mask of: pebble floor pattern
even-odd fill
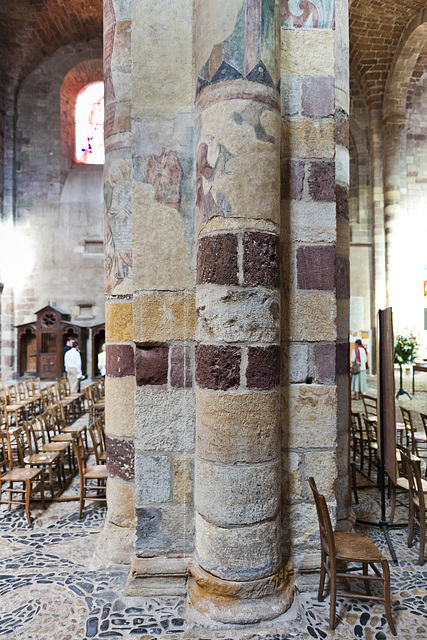
[[[105,507],[88,503],[81,521],[77,519],[77,502],[51,504],[46,511],[36,507],[32,508],[33,526],[28,527],[23,510],[17,509],[10,512],[3,506],[0,511],[0,640],[87,640],[120,639],[152,640],[158,638],[173,640],[188,638],[199,640],[288,640],[296,638],[302,640],[333,638],[339,640],[362,638],[369,640],[386,640],[392,638],[380,603],[338,598],[337,611],[339,622],[335,632],[328,627],[329,597],[319,604],[315,593],[298,594],[291,610],[270,627],[201,631],[186,622],[186,601],[182,598],[127,598],[122,595],[127,575],[120,572],[93,572],[89,567],[97,535],[103,526]],[[400,640],[427,640],[427,563],[421,567],[418,563],[418,540],[412,549],[406,547],[406,530],[392,530],[391,536],[399,562],[398,566],[390,565],[393,616]],[[358,518],[378,521],[380,509],[378,494],[375,488],[359,491],[360,504],[354,507]],[[390,556],[382,533],[376,529],[363,527],[390,560]],[[397,508],[396,520],[403,518],[406,510]],[[78,486],[75,480],[68,493],[77,493]]]

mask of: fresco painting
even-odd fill
[[[335,0],[282,0],[281,11],[281,22],[284,27],[289,28],[320,28],[322,29],[335,28],[334,17]]]

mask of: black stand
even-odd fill
[[[376,527],[382,530],[394,564],[398,566],[398,561],[389,533],[391,529],[404,528],[408,524],[389,523],[386,518],[385,489],[385,423],[384,398],[386,393],[383,373],[384,369],[383,356],[383,349],[379,348],[379,369],[378,373],[379,377],[380,411],[380,461],[379,478],[381,498],[381,518],[379,522],[372,522],[361,520],[355,520],[358,524]],[[384,311],[379,310],[379,338],[381,342],[383,334],[383,315]],[[401,388],[402,386],[402,368],[401,370]],[[405,393],[402,388],[402,393]]]
[[[396,396],[396,400],[397,398],[398,400],[399,396],[406,394],[409,398],[410,399],[412,399],[409,393],[405,391],[404,392],[403,385],[402,366],[401,364],[400,366],[400,387],[398,392]]]

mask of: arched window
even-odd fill
[[[76,133],[75,138],[76,142],[75,159],[76,163],[91,164],[104,164],[104,86],[102,82],[96,82],[86,86],[77,96],[75,114]]]

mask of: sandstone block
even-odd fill
[[[125,589],[125,596],[149,597],[170,596],[185,596],[186,592],[186,585],[188,573],[186,558],[161,557],[147,558],[140,558],[134,556],[129,577]]]
[[[335,58],[334,54],[335,42],[335,31],[331,29],[282,29],[281,48],[281,68],[282,74],[300,76],[334,76],[335,72]],[[307,55],[307,51],[310,51],[310,55]]]
[[[237,465],[219,465],[196,458],[195,463],[195,470],[197,481],[195,488],[195,501],[197,512],[211,523],[222,526],[253,524],[275,516],[278,509],[280,494],[279,486],[280,480],[280,471],[278,462],[270,462],[255,466]]]
[[[336,144],[341,145],[348,149],[349,145],[349,115],[342,109],[340,108],[336,110],[335,116],[336,140]]]
[[[117,477],[129,481],[134,479],[134,465],[135,453],[133,440],[113,438],[106,436],[106,442],[107,468],[110,477]]]
[[[108,507],[107,520],[115,525],[123,527],[135,527],[135,510],[134,487],[134,483],[125,482],[117,478],[109,478],[107,485],[107,501]]]
[[[199,345],[196,349],[196,381],[198,386],[218,390],[224,390],[239,386],[240,380],[240,368],[241,356],[240,349],[236,347],[211,345]]]
[[[105,312],[106,318],[105,322],[106,328],[106,342],[129,342],[133,340],[133,308],[132,301],[115,301],[107,300],[105,306]]]
[[[141,507],[149,504],[157,504],[167,502],[171,499],[171,461],[169,456],[161,455],[142,455],[138,453],[135,460],[135,502],[137,507]]]
[[[257,232],[244,233],[243,244],[243,284],[246,286],[261,286],[275,288],[279,287],[279,239],[277,235]]]
[[[279,396],[277,392],[260,393],[229,393],[213,392],[197,389],[196,395],[197,403],[197,421],[198,425],[197,440],[197,452],[199,457],[209,460],[225,463],[249,463],[265,461],[274,458],[277,454],[279,443],[278,435],[279,423]]]
[[[349,191],[347,186],[337,184],[335,188],[336,194],[336,205],[337,217],[343,219],[348,222],[349,218]]]
[[[101,532],[97,538],[95,550],[90,566],[90,571],[107,570],[123,571],[129,569],[134,551],[135,541],[135,527],[129,528],[115,525],[107,520]]]
[[[335,246],[307,246],[302,246],[297,248],[297,283],[298,289],[321,290],[334,290],[335,284]]]
[[[134,353],[133,345],[116,345],[106,344],[106,370],[107,376],[115,377],[135,376]]]
[[[201,238],[198,246],[197,269],[197,280],[198,284],[208,283],[219,284],[238,284],[237,236],[238,235],[226,233],[212,236],[206,236]]]
[[[289,343],[284,348],[282,358],[283,380],[284,384],[305,382],[308,375],[308,355],[309,353],[307,344]]]
[[[348,257],[339,255],[336,255],[335,266],[336,288],[337,299],[350,299],[350,262]]]
[[[336,343],[325,343],[323,344],[315,344],[314,350],[315,379],[317,383],[333,383],[335,380],[335,369]]]
[[[137,526],[135,548],[137,555],[144,557],[169,554],[180,555],[191,554],[194,546],[194,508],[191,502],[190,505],[180,504],[170,504],[159,507],[136,507]]]
[[[302,385],[291,385],[283,390],[282,397],[285,414],[289,416],[290,431],[286,435],[289,448],[302,448],[334,446],[336,441],[337,433],[337,409],[336,386],[316,385],[317,384]]]
[[[106,433],[112,437],[133,437],[134,433],[135,412],[134,414],[135,377],[131,378],[121,379],[106,377],[105,382],[106,393],[105,398],[106,424]]]
[[[336,301],[334,292],[324,291],[318,291],[308,292],[302,291],[295,295],[288,296],[289,330],[289,336],[291,340],[298,341],[335,341],[336,337]]]
[[[280,345],[272,345],[268,347],[248,347],[248,364],[246,370],[246,383],[249,388],[268,389],[280,385]]]
[[[133,338],[137,343],[158,342],[164,342],[172,340],[184,340],[193,338],[196,320],[194,295],[182,292],[158,292],[154,293],[139,293],[134,295],[134,333]]]
[[[170,361],[170,383],[172,387],[187,388],[192,386],[192,354],[189,346],[177,345],[171,347],[170,352],[171,352]]]
[[[196,514],[195,520],[197,553],[200,563],[205,570],[225,580],[250,580],[265,577],[275,572],[278,568],[280,560],[280,549],[278,525],[277,519],[259,524],[245,527],[222,528],[215,526]]]
[[[291,240],[295,242],[312,243],[310,244],[323,243],[332,244],[336,242],[337,233],[336,230],[336,212],[334,203],[307,201],[302,200],[290,202],[290,228]]]
[[[334,76],[305,76],[302,80],[302,115],[310,117],[318,117],[320,118],[334,115],[335,107]]]
[[[282,454],[282,465],[283,469],[282,473],[283,481],[283,496],[284,502],[288,504],[292,501],[300,500],[303,496],[302,467],[303,456],[299,453],[286,451]]]
[[[138,386],[151,385],[166,385],[168,381],[168,361],[169,347],[137,347],[135,351],[135,367],[136,383]]]
[[[314,502],[307,503],[305,502],[299,502],[290,505],[290,509],[288,515],[287,527],[291,527],[289,531],[293,546],[296,552],[304,550],[316,550],[320,546],[318,521],[316,509]]]
[[[196,295],[196,307],[198,315],[198,323],[196,333],[198,341],[207,343],[219,341],[229,343],[237,342],[262,343],[273,343],[278,342],[279,331],[278,327],[279,321],[280,299],[279,292],[275,290],[270,291],[249,289],[239,290],[233,290],[217,287],[207,287],[199,289]]]
[[[282,157],[316,158],[320,159],[333,158],[335,153],[335,131],[333,122],[319,122],[316,120],[304,120],[300,121],[282,121],[281,153]]]
[[[303,188],[305,173],[305,163],[301,160],[282,159],[281,168],[281,197],[283,201],[288,199],[295,200],[301,200],[303,192]]]
[[[195,399],[193,390],[181,389],[159,391],[147,390],[137,390],[135,398],[136,409],[135,428],[135,444],[137,451],[191,451],[194,447],[195,417]]]
[[[335,199],[335,187],[336,183],[335,168],[335,162],[314,162],[310,164],[309,187],[309,192],[314,201],[322,201],[333,202]]]
[[[192,500],[193,482],[194,478],[193,465],[193,457],[188,454],[182,454],[180,455],[175,455],[173,459],[174,471],[174,500],[178,503],[188,505]]]
[[[337,455],[335,451],[320,450],[305,453],[305,459],[304,472],[305,478],[314,477],[319,492],[329,498],[333,496],[338,475],[337,470]],[[307,483],[305,490],[307,497],[312,498],[311,491]]]

